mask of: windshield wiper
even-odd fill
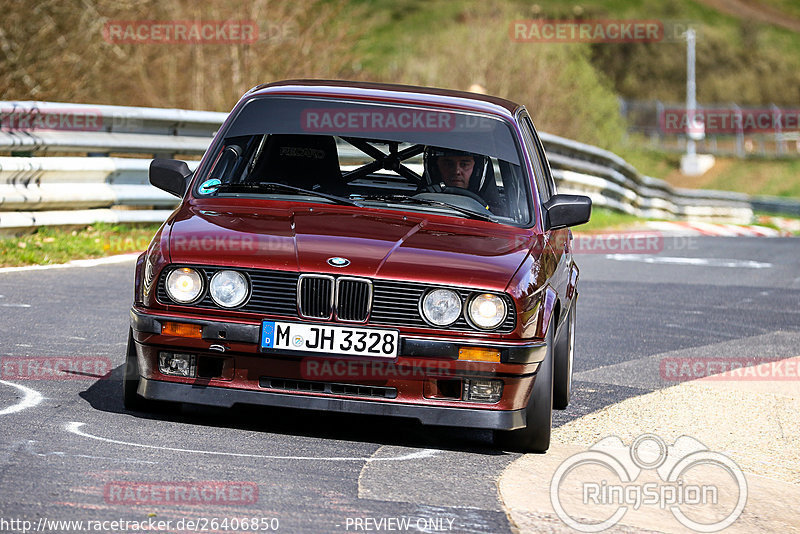
[[[487,211],[486,213],[482,213],[448,203],[436,200],[422,199],[404,195],[377,195],[375,196],[369,196],[361,197],[365,200],[386,200],[401,203],[415,203],[434,206],[446,207],[471,218],[483,220],[491,222],[497,222],[497,219]]]
[[[337,204],[360,207],[364,207],[360,203],[346,198],[296,187],[285,184],[274,182],[244,182],[242,183],[224,183],[219,186],[213,194],[215,195],[221,192],[237,191],[254,192],[267,192],[277,190],[291,191],[303,194],[327,199]]]

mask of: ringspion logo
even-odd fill
[[[551,502],[558,517],[567,525],[580,532],[600,532],[616,525],[628,514],[636,514],[641,508],[672,518],[684,527],[699,532],[717,532],[730,526],[739,518],[747,502],[748,485],[742,470],[732,459],[721,453],[710,450],[698,440],[688,436],[681,436],[670,446],[660,437],[653,434],[641,434],[627,448],[619,437],[611,436],[598,441],[586,451],[573,455],[561,464],[555,472],[551,481],[550,492]]]

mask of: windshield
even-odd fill
[[[303,202],[318,202],[425,212],[480,219],[520,226],[531,224],[530,189],[521,167],[517,143],[509,123],[490,115],[371,103],[272,97],[253,100],[240,110],[214,154],[208,171],[196,181],[195,194],[200,197],[264,197]]]

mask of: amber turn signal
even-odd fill
[[[168,335],[201,339],[202,337],[202,326],[200,325],[172,322],[164,322],[162,325],[162,335]]]
[[[492,349],[476,347],[460,347],[458,359],[463,360],[473,361],[500,362],[500,351]]]

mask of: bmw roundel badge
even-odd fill
[[[339,268],[348,266],[351,262],[347,259],[342,257],[332,257],[327,260],[328,264],[334,267],[338,267]]]

